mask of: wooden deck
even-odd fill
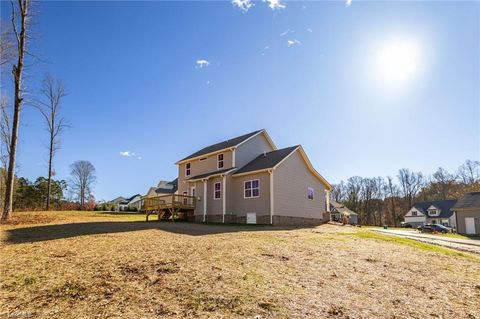
[[[155,197],[147,198],[144,199],[143,208],[146,213],[146,221],[148,221],[149,216],[153,214],[158,215],[158,220],[177,219],[187,220],[189,213],[193,216],[193,212],[195,207],[196,199],[194,196],[171,194],[173,195],[167,195]]]

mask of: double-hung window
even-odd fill
[[[255,198],[260,196],[259,190],[260,190],[259,180],[258,179],[254,180],[244,181],[244,198]]]
[[[214,199],[220,199],[221,197],[221,184],[220,182],[216,182],[214,185]]]
[[[307,197],[309,200],[313,200],[314,198],[314,189],[312,187],[308,187],[307,190]]]
[[[191,163],[186,163],[185,170],[185,176],[190,176],[191,172]]]
[[[224,154],[222,153],[223,154],[218,154],[217,159],[217,169],[220,169],[224,167]]]

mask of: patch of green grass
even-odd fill
[[[13,283],[16,287],[17,286],[25,287],[33,285],[37,283],[38,279],[35,275],[23,274],[19,274],[14,277]]]
[[[448,233],[447,234],[443,234],[439,235],[442,236],[454,238],[465,239],[480,240],[480,236],[472,235],[465,235],[453,233]]]
[[[455,250],[444,247],[422,242],[407,238],[396,236],[387,235],[381,234],[371,231],[359,231],[350,235],[356,236],[360,238],[378,240],[388,242],[396,243],[412,247],[426,251],[440,253],[446,255],[458,257],[462,257],[467,259],[475,261],[480,262],[480,257],[471,254],[465,253]]]

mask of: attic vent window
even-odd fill
[[[218,154],[217,159],[217,169],[220,169],[224,167],[224,154],[222,153],[223,154]]]
[[[208,158],[206,157],[202,157],[204,158],[200,158],[199,161],[204,161]]]

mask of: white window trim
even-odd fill
[[[254,179],[250,180],[246,180],[242,183],[244,183],[244,187],[243,192],[244,199],[248,199],[259,198],[260,196],[260,180],[258,179]],[[251,182],[252,183],[254,181],[258,181],[258,196],[253,196],[253,189],[255,188],[251,187],[250,189],[252,194],[252,196],[248,197],[245,196],[245,193],[246,189],[245,185],[247,182]]]
[[[190,163],[185,163],[185,175],[186,177],[191,175],[191,163],[189,162]],[[188,169],[189,173],[187,175],[187,171]],[[187,165],[189,165],[189,168],[187,168]]]
[[[315,189],[312,187],[307,187],[307,200],[309,200],[314,201],[315,195]],[[312,198],[309,198],[309,192],[310,189],[313,191],[312,196],[313,194]]]
[[[224,169],[225,167],[225,157],[224,153],[219,153],[221,154],[217,154],[217,170],[220,169]],[[223,167],[219,167],[219,163],[221,162],[223,163]],[[219,156],[222,155],[223,159],[221,160],[219,160]]]
[[[222,199],[222,183],[220,182],[216,182],[214,183],[213,192],[213,198],[214,200],[218,200]],[[216,192],[217,192],[215,188],[216,184],[220,184],[220,188],[219,193],[220,191],[220,197],[216,198],[215,196]]]

